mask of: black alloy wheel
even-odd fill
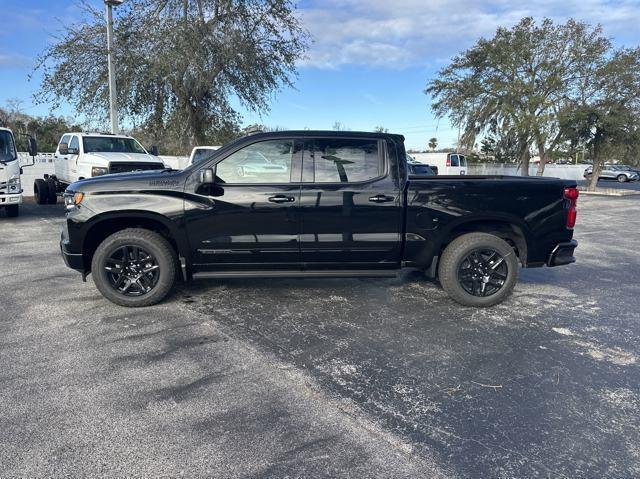
[[[158,282],[160,275],[160,266],[154,256],[146,250],[140,247],[133,245],[125,245],[118,247],[111,251],[106,260],[104,268],[107,273],[107,277],[112,288],[118,293],[125,296],[134,297],[146,295],[154,289]]]
[[[470,252],[460,263],[458,271],[458,280],[462,288],[468,293],[474,296],[481,297],[492,296],[502,289],[507,279],[509,271],[507,263],[504,258],[499,252],[491,249],[478,249]]]

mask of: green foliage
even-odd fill
[[[435,150],[436,149],[438,145],[438,141],[437,138],[433,137],[431,138],[430,139],[428,145],[431,150]]]
[[[24,138],[21,134],[30,134],[37,140],[39,152],[54,152],[63,133],[71,131],[82,131],[82,127],[73,123],[65,118],[52,116],[42,117],[34,117],[23,113],[14,109],[4,109],[0,108],[0,126],[4,126],[10,128],[16,135],[17,146],[19,150],[26,151],[27,146]]]
[[[559,111],[578,89],[582,72],[593,71],[611,48],[611,42],[602,35],[601,28],[570,20],[563,24],[555,24],[548,18],[538,24],[528,16],[510,29],[499,28],[492,39],[480,39],[473,47],[457,56],[430,81],[425,92],[433,97],[432,110],[439,116],[448,116],[454,125],[462,129],[461,145],[472,146],[479,135],[495,136],[497,145],[502,145],[507,152],[515,149],[517,159],[523,162],[523,175],[528,171],[528,160],[531,146],[536,145],[543,156],[555,148],[562,137],[558,120]]]
[[[236,100],[253,111],[265,111],[273,93],[291,83],[296,71],[296,62],[305,52],[309,38],[295,13],[295,6],[288,0],[130,0],[115,10],[115,50],[119,108],[121,118],[159,146],[185,151],[195,144],[218,143],[239,133],[239,116],[233,104]],[[91,121],[105,124],[108,108],[106,29],[103,11],[83,2],[78,24],[66,26],[66,32],[42,53],[38,67],[43,71],[43,82],[36,100],[55,103],[70,102]]]

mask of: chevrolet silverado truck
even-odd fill
[[[107,299],[122,306],[139,307],[157,303],[168,295],[177,279],[267,277],[391,277],[405,267],[421,270],[439,282],[452,299],[465,306],[487,307],[503,301],[515,286],[519,267],[561,266],[575,261],[573,253],[578,243],[572,239],[578,193],[575,181],[540,177],[535,178],[458,175],[413,179],[408,176],[403,136],[383,133],[283,131],[247,136],[224,146],[207,160],[179,171],[136,172],[83,180],[69,185],[64,196],[67,210],[60,246],[66,264],[86,277],[91,272],[96,287]],[[247,161],[260,155],[273,168],[245,169]]]
[[[76,181],[108,174],[144,170],[161,170],[165,168],[163,161],[157,156],[157,150],[154,146],[149,153],[139,142],[130,136],[109,134],[75,132],[63,134],[54,155],[54,166],[55,174],[45,176],[34,181],[34,197],[37,204],[56,204],[58,197],[62,196],[68,185]]]

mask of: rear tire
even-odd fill
[[[13,206],[9,206],[5,207],[7,217],[14,218],[19,216],[19,205],[11,205]]]
[[[49,196],[49,192],[48,183],[43,179],[35,179],[34,186],[34,199],[38,205],[43,205],[48,203]]]
[[[51,178],[50,178],[46,180],[46,181],[48,189],[48,204],[53,204],[51,205],[57,204],[57,185],[56,181]]]
[[[452,299],[462,305],[473,307],[488,307],[502,302],[512,292],[517,280],[518,262],[515,251],[507,242],[496,236],[485,233],[470,233],[458,237],[445,248],[438,269],[439,279],[443,288]]]
[[[115,233],[104,240],[98,247],[92,259],[92,276],[97,288],[105,298],[116,304],[127,307],[143,307],[155,304],[163,300],[172,289],[176,279],[176,266],[177,262],[175,252],[167,240],[157,233],[146,229],[130,228]],[[147,277],[143,273],[146,269],[147,258],[136,262],[136,254],[130,255],[129,251],[136,251],[139,260],[141,255],[151,259],[148,264],[153,263],[154,269]],[[126,261],[121,261],[125,256],[120,251],[126,251]],[[142,278],[137,282],[130,281],[136,277]],[[122,292],[128,283],[131,289]],[[142,291],[141,285],[150,288],[146,291]],[[113,266],[119,262],[124,264],[121,266]],[[122,276],[122,282],[117,285]]]
[[[620,183],[624,183],[628,181],[628,179],[624,174],[623,176],[622,174],[617,176],[617,181]]]

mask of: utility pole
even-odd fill
[[[119,133],[118,122],[118,114],[117,95],[115,69],[115,64],[113,48],[113,7],[121,5],[124,0],[104,0],[106,6],[107,24],[107,41],[108,63],[109,96],[110,102],[110,109],[111,131],[114,135]]]

